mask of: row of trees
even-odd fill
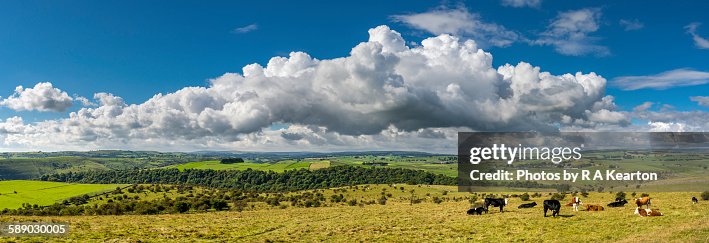
[[[394,168],[370,168],[351,166],[337,166],[311,171],[306,169],[290,170],[280,173],[270,171],[242,170],[207,170],[189,169],[182,171],[175,169],[144,169],[74,172],[41,176],[40,180],[78,183],[101,184],[170,184],[193,185],[217,188],[237,189],[243,191],[266,192],[279,192],[326,188],[363,184],[386,184],[401,183],[414,184],[456,185],[456,179],[448,176],[417,170]]]

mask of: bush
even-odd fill
[[[621,191],[620,190],[617,194],[616,192],[616,198],[618,198],[622,200],[625,200],[626,198],[626,193]]]
[[[566,196],[558,193],[554,193],[551,198],[553,200],[563,200],[565,197]]]
[[[184,213],[188,211],[189,211],[191,205],[185,202],[176,202],[174,206],[174,211],[175,211],[179,213]]]
[[[704,200],[709,200],[709,191],[705,191],[701,194],[701,198]]]
[[[528,201],[530,199],[530,195],[527,193],[525,193],[521,195],[520,198],[522,201]]]
[[[379,198],[377,202],[381,205],[385,205],[387,201],[387,197],[385,196],[383,196]]]
[[[642,197],[648,197],[651,196],[647,193],[643,193],[639,196]]]

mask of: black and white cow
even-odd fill
[[[552,217],[554,217],[559,214],[559,213],[561,206],[560,202],[557,200],[546,200],[543,202],[544,212],[544,217],[546,217],[547,211],[550,210],[552,211]]]
[[[627,200],[623,200],[625,199],[618,201],[610,203],[606,206],[610,207],[624,207],[624,205],[628,203]]]
[[[517,207],[520,208],[531,208],[537,205],[537,203],[535,202],[531,202],[533,203],[522,204],[519,206]]]
[[[698,203],[698,199],[696,197],[692,197],[692,199],[691,199],[693,204],[694,204]]]
[[[503,211],[504,206],[508,204],[508,199],[506,198],[485,198],[484,204],[484,208],[489,209],[489,206],[498,207],[500,208],[500,212],[504,212]]]
[[[467,211],[467,214],[470,215],[476,215],[474,214],[480,215],[484,212],[487,213],[487,209],[483,207],[475,207],[477,208],[472,208]]]

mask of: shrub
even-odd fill
[[[565,197],[566,196],[558,193],[554,193],[551,198],[553,200],[563,200]]]
[[[704,200],[709,200],[709,191],[705,191],[701,194],[701,198]]]
[[[620,191],[616,193],[616,198],[618,198],[622,200],[626,199],[626,193],[621,191]]]
[[[528,201],[530,199],[530,195],[527,193],[525,193],[521,195],[520,198],[522,201]]]
[[[387,201],[387,197],[385,196],[383,196],[379,198],[377,202],[381,205],[385,205]]]

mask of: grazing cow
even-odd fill
[[[503,207],[508,204],[508,199],[506,198],[485,198],[484,205],[484,206],[486,209],[486,210],[490,207],[488,206],[498,207],[500,208],[500,212],[503,212]]]
[[[522,204],[519,206],[517,207],[520,208],[531,208],[537,205],[537,203],[535,202],[531,202],[533,203]]]
[[[610,207],[624,207],[624,205],[628,203],[627,200],[620,200],[622,201],[618,201],[610,203],[606,206]]]
[[[580,199],[579,197],[573,197],[571,201],[565,206],[573,206],[574,210],[578,212],[578,206],[583,204]]]
[[[605,208],[599,205],[587,205],[586,207],[586,211],[603,211],[604,209]]]
[[[694,204],[698,203],[698,199],[696,197],[692,197],[692,199],[691,199],[693,204]]]
[[[559,214],[559,213],[561,206],[560,202],[557,200],[546,200],[543,202],[544,212],[544,217],[546,217],[547,211],[550,210],[552,211],[552,217],[554,217]]]
[[[651,205],[651,198],[649,197],[643,197],[641,198],[637,198],[635,201],[637,207],[642,207],[640,206],[646,205],[646,209],[647,207],[649,209]]]
[[[483,211],[487,213],[487,209],[486,209],[483,207],[475,207],[477,208],[472,208],[467,211],[467,214],[470,215],[475,215],[473,214],[481,215]]]
[[[635,213],[642,217],[655,216],[663,216],[663,212],[662,214],[658,209],[641,209],[639,206],[637,209],[636,207]]]

